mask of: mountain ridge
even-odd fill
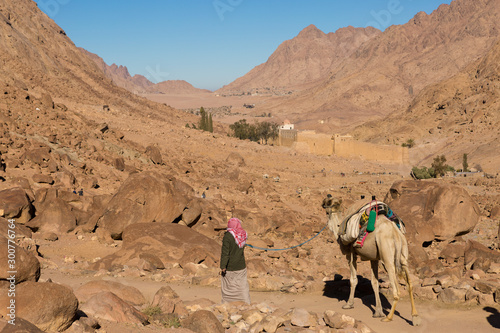
[[[221,94],[241,94],[264,88],[278,88],[282,90],[300,90],[307,85],[327,77],[328,73],[338,64],[340,59],[353,52],[361,44],[379,33],[377,29],[371,27],[367,28],[360,28],[348,27],[339,29],[335,32],[326,34],[312,24],[304,28],[295,38],[282,42],[271,55],[266,62],[257,66],[248,73],[216,91]]]
[[[404,110],[416,94],[426,86],[455,75],[458,71],[485,54],[499,36],[500,24],[500,2],[489,0],[474,1],[468,0],[455,0],[449,5],[443,4],[430,14],[421,11],[405,24],[396,26],[391,26],[364,42],[340,62],[325,80],[321,80],[315,85],[285,98],[275,100],[265,105],[259,112],[269,112],[289,119],[300,127],[318,130],[324,132],[347,132],[353,127],[373,118],[379,119],[396,110]],[[234,82],[252,81],[254,69]],[[265,63],[255,68],[266,68]]]
[[[172,94],[201,93],[212,92],[209,90],[196,88],[189,83],[183,80],[169,80],[160,82],[155,84],[145,77],[145,76],[138,74],[131,76],[126,66],[114,64],[108,65],[105,62],[100,56],[82,48],[79,48],[83,53],[94,61],[97,65],[115,84],[136,94],[148,94],[153,93]]]

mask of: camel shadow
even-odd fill
[[[500,329],[500,313],[498,310],[498,309],[491,307],[484,307],[483,310],[485,310],[487,312],[491,313],[487,318],[488,323],[494,328]]]
[[[323,296],[338,299],[336,300],[347,302],[350,291],[350,283],[349,279],[345,279],[339,274],[336,273],[333,280],[326,281],[323,290]],[[359,275],[357,275],[358,283],[355,292],[354,297],[360,299],[364,305],[371,309],[372,313],[375,313],[375,295],[370,280]],[[391,308],[391,304],[384,294],[380,293],[381,304],[385,315],[387,315]],[[395,315],[401,318],[411,325],[412,321],[405,318],[396,310]]]

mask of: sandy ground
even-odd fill
[[[483,333],[490,332],[498,332],[500,328],[500,317],[499,308],[483,307],[460,308],[422,302],[417,302],[417,308],[422,320],[421,326],[417,327],[411,326],[411,307],[408,300],[404,299],[399,302],[394,320],[389,323],[383,323],[380,319],[372,318],[373,297],[367,297],[364,304],[362,299],[355,298],[355,308],[350,310],[342,310],[345,301],[329,297],[321,292],[297,294],[291,294],[279,292],[267,292],[251,291],[251,301],[256,303],[265,302],[284,309],[303,308],[321,315],[327,310],[332,310],[349,315],[364,322],[376,332],[391,333],[420,332],[479,332]],[[183,301],[194,301],[205,298],[220,303],[220,290],[214,287],[180,284],[169,284]],[[148,301],[152,301],[153,297],[157,290],[164,286],[166,282],[157,282],[144,278],[113,278],[112,280],[138,288],[144,295]],[[91,280],[100,279],[90,276],[75,276],[62,273],[58,270],[44,269],[42,275],[42,279],[52,279],[52,281],[62,283],[76,289],[81,285]],[[108,328],[107,333],[114,332]],[[118,333],[120,328],[115,328]]]
[[[259,117],[263,112],[260,107],[264,105],[268,102],[277,98],[269,96],[218,96],[214,93],[199,93],[197,94],[179,94],[175,95],[163,94],[141,94],[141,96],[158,103],[166,104],[177,109],[203,108],[215,108],[225,106],[231,106],[231,115],[214,115],[214,119],[218,122],[226,124],[231,124],[244,118],[250,123],[262,121],[269,121],[281,124],[284,119],[281,117]],[[245,108],[243,104],[253,104],[255,108]]]

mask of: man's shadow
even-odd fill
[[[483,310],[485,310],[487,312],[491,313],[487,318],[488,323],[494,328],[500,329],[500,313],[498,310],[498,309],[491,307],[484,307]]]
[[[323,296],[338,299],[336,300],[347,302],[350,292],[350,283],[349,279],[345,279],[339,274],[336,273],[333,280],[325,281],[323,292]],[[353,297],[361,299],[363,304],[372,310],[372,313],[375,313],[375,295],[370,280],[358,275],[358,283]],[[380,298],[383,311],[386,316],[391,308],[391,304],[385,296],[380,292]],[[404,318],[396,309],[395,314],[410,324],[412,324],[411,320]]]

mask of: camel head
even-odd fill
[[[329,229],[333,232],[336,238],[338,238],[338,234],[340,226],[342,219],[339,217],[342,212],[342,199],[334,198],[329,193],[323,201],[322,206],[325,210],[328,218],[328,225]]]

